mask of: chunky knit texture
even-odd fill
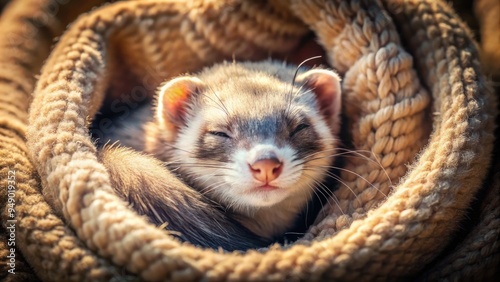
[[[76,280],[107,281],[112,277],[124,280],[326,280],[386,280],[390,278],[449,279],[495,275],[486,271],[499,262],[500,202],[500,165],[493,155],[496,98],[480,70],[478,50],[467,29],[446,4],[439,1],[318,1],[308,0],[280,1],[192,1],[188,3],[164,1],[129,1],[110,4],[74,19],[78,15],[101,1],[65,1],[54,13],[52,0],[18,0],[7,7],[0,21],[4,32],[0,34],[0,125],[1,184],[5,188],[8,170],[16,170],[16,210],[19,265],[31,266],[38,277],[45,280]],[[346,154],[346,163],[341,172],[341,185],[309,231],[296,243],[259,252],[223,253],[180,243],[133,212],[112,190],[107,172],[96,156],[96,149],[88,134],[88,119],[95,115],[101,104],[121,98],[139,85],[150,96],[158,84],[167,77],[194,70],[224,59],[259,60],[271,55],[284,57],[312,30],[328,56],[328,61],[343,77],[344,105],[348,130],[355,153]],[[464,231],[464,217],[470,209],[476,212],[476,222]],[[53,50],[49,48],[53,38],[60,35],[68,22],[73,22]],[[9,216],[4,208],[1,214],[4,225]],[[34,77],[47,57],[38,80]],[[8,201],[3,191],[0,196],[2,205]],[[0,243],[1,254],[7,253],[5,243]],[[24,274],[34,275],[27,266]]]

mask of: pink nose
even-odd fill
[[[270,158],[268,159],[262,159],[255,162],[249,166],[253,176],[257,180],[267,183],[279,177],[281,173],[283,168],[282,164],[278,159],[274,158]]]

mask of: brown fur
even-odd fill
[[[110,175],[112,186],[119,195],[130,203],[139,214],[146,215],[154,224],[161,225],[166,224],[165,228],[180,238],[200,246],[216,248],[221,247],[227,250],[240,250],[267,246],[269,242],[254,235],[228,216],[222,209],[217,208],[215,204],[180,181],[156,159],[127,148],[109,146],[102,149],[99,154],[100,160],[106,167]]]

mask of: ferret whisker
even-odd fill
[[[206,187],[205,187],[199,191],[202,195],[209,195],[209,194],[225,184],[226,183],[220,182],[216,182],[218,183],[215,183]]]
[[[207,98],[218,106],[218,108],[228,115],[227,109],[226,109],[216,101],[210,97],[210,96],[205,93],[201,92],[203,93],[199,93],[204,97]],[[206,85],[207,89],[212,92],[216,97],[217,95],[216,93],[210,86]]]
[[[193,152],[177,147],[175,145],[165,142],[164,145],[176,150],[185,152],[191,155],[194,155]]]
[[[328,176],[336,180],[342,184],[352,192],[352,193],[355,197],[359,204],[362,205],[362,203],[358,196],[352,188],[339,177],[333,174],[327,173],[326,172],[327,176]],[[310,167],[306,167],[305,166],[304,171],[310,170],[308,171],[317,171]]]
[[[220,98],[219,95],[217,95],[216,91],[210,86],[208,86],[209,91],[211,91],[217,99],[219,101],[217,102],[213,99],[207,95],[205,94],[204,96],[208,98],[213,102],[217,104],[220,108],[220,109],[224,111],[228,117],[230,116],[229,111]]]
[[[326,184],[320,182],[316,179],[310,175],[305,172],[304,171],[304,175],[312,180],[316,186],[313,187],[313,186],[309,184],[311,188],[315,188],[314,187],[318,188],[318,190],[314,189],[313,190],[314,193],[318,192],[326,199],[328,199],[329,196],[327,195],[330,193],[331,189],[325,185]],[[318,199],[322,199],[320,198],[318,197]],[[324,190],[324,191],[322,190],[323,188]]]
[[[318,199],[321,204],[321,208],[323,208],[324,207],[323,202],[321,198],[318,194],[315,187],[309,183],[307,185],[314,196]],[[307,225],[308,216],[309,210],[309,205],[310,201],[308,201],[306,205],[306,210],[304,218],[304,225],[308,226]],[[328,202],[328,197],[326,197],[325,198]]]
[[[309,58],[308,58],[304,60],[297,66],[293,76],[291,84],[294,85],[295,83],[296,78],[301,67],[306,63],[312,60],[318,59],[322,57],[323,56],[314,56]]]
[[[334,155],[324,155],[326,156],[314,157],[316,158],[305,159],[300,161],[295,164],[294,163],[294,167],[297,167],[301,165],[304,165],[311,162],[318,160],[327,159],[329,159],[336,156]]]
[[[337,148],[341,151],[355,153],[360,154],[364,157],[368,157],[364,155],[361,153],[365,153],[368,154],[377,159],[377,157],[375,153],[373,151],[369,150],[359,149],[354,149],[356,150],[345,148],[339,148],[341,147]]]
[[[320,183],[322,184],[317,186],[318,191],[316,192],[320,192],[325,198],[325,199],[329,199],[330,196],[333,195],[333,189],[330,187],[326,186],[326,184],[322,183]]]
[[[393,185],[392,180],[387,172],[386,168],[382,165],[379,159],[376,155],[376,154],[371,151],[367,150],[350,150],[342,148],[338,148],[345,151],[345,155],[350,153],[354,154],[359,157],[369,161],[378,165],[383,171],[391,186]],[[362,154],[363,153],[369,153],[373,158],[373,159],[369,157]]]
[[[331,151],[335,151],[337,149],[332,148],[332,149],[323,150],[318,152],[312,153],[304,157],[298,156],[298,153],[296,153],[291,157],[293,157],[292,161],[294,162],[299,161],[296,165],[302,165],[307,162],[317,160],[330,158],[335,157],[340,155],[336,154],[329,154],[322,156],[314,158],[311,158],[312,156],[323,153]]]
[[[300,165],[295,165],[290,168],[290,172],[287,174],[291,175],[295,175],[295,174],[300,172],[302,169],[303,168],[298,166]]]
[[[319,183],[314,177],[310,175],[305,172],[302,174],[307,177],[313,181],[317,186],[315,187],[321,187],[324,189],[331,190],[322,183]],[[340,205],[340,204],[336,198],[335,196],[333,199],[335,203],[343,215],[344,214],[345,214]],[[333,194],[329,197],[326,197],[327,200],[331,198],[332,195],[333,197],[335,195],[332,193]],[[323,194],[322,194],[323,196],[325,195]],[[332,204],[330,203],[329,203],[330,205]]]
[[[387,198],[387,195],[380,189],[374,185],[373,184],[373,183],[369,181],[365,178],[349,170],[341,169],[341,170],[352,173],[352,174],[356,175],[363,180],[370,186],[375,189],[380,193],[386,198]],[[333,178],[337,180],[340,178],[339,176],[332,174],[329,172],[327,172],[327,176],[328,175]],[[341,168],[336,168],[339,169]]]
[[[332,167],[332,168],[340,170],[346,172],[350,173],[360,178],[366,182],[369,185],[373,188],[380,192],[386,199],[387,197],[388,196],[371,182],[361,175],[353,171],[346,169],[338,167]]]
[[[197,182],[199,179],[204,178],[206,179],[202,182],[201,181],[201,185],[205,184],[208,181],[212,179],[214,178],[212,177],[217,177],[217,174],[215,174],[219,171],[217,170],[212,173],[213,174],[203,175],[197,176],[192,179],[194,180],[192,181]]]
[[[321,196],[328,201],[326,202],[330,205],[332,205],[329,201],[330,196],[328,195],[332,193],[329,193],[330,189],[323,184],[324,185],[319,185],[315,187],[314,188],[311,184],[310,186],[313,190],[313,192],[316,196],[322,205],[322,207],[323,209],[324,205],[321,200]],[[319,194],[321,194],[322,195],[320,196]]]
[[[241,203],[233,199],[226,199],[227,204],[226,206],[228,210],[236,210],[245,208],[246,207],[242,207]]]
[[[298,165],[304,164],[308,162],[311,162],[316,160],[327,159],[334,157],[345,155],[352,153],[356,154],[356,156],[376,164],[381,168],[390,184],[392,187],[392,182],[385,168],[378,162],[369,158],[370,157],[363,156],[362,154],[358,154],[355,152],[341,152],[343,153],[338,153],[330,155],[326,155],[313,158],[307,159],[302,162],[297,164]]]
[[[340,204],[340,202],[334,193],[329,193],[329,197],[326,198],[327,201],[326,206],[327,204],[330,208],[334,206],[333,205],[337,206],[342,214],[346,214],[345,213],[341,207]],[[321,191],[325,190],[325,188],[320,186],[320,187],[316,188],[319,189]],[[322,203],[322,208],[326,205]],[[333,200],[333,204],[332,202]]]
[[[354,150],[346,148],[340,147],[339,146],[338,150],[350,152],[367,153],[371,155],[374,153],[371,150],[359,149]]]
[[[323,150],[313,153],[312,153],[303,157],[303,159],[307,159],[315,155],[323,153],[332,151],[336,151],[338,149],[336,148],[332,148],[330,149]],[[336,155],[332,155],[330,156],[334,156]]]
[[[210,193],[215,190],[224,185],[227,184],[227,183],[223,181],[218,181],[220,182],[215,182],[199,190],[201,194],[205,195]]]
[[[334,154],[329,154],[331,155],[318,156],[313,158],[307,159],[306,159],[300,164],[304,164],[310,162],[319,160],[328,159],[338,156],[340,155]]]

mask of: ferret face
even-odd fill
[[[230,207],[240,210],[271,206],[289,199],[302,199],[305,204],[322,180],[332,162],[336,147],[340,104],[340,92],[339,79],[333,72],[324,70],[312,70],[298,74],[294,87],[291,83],[296,68],[267,62],[223,65],[206,70],[196,77],[177,78],[163,86],[160,91],[157,116],[161,128],[165,129],[165,160],[185,178],[203,193]]]

